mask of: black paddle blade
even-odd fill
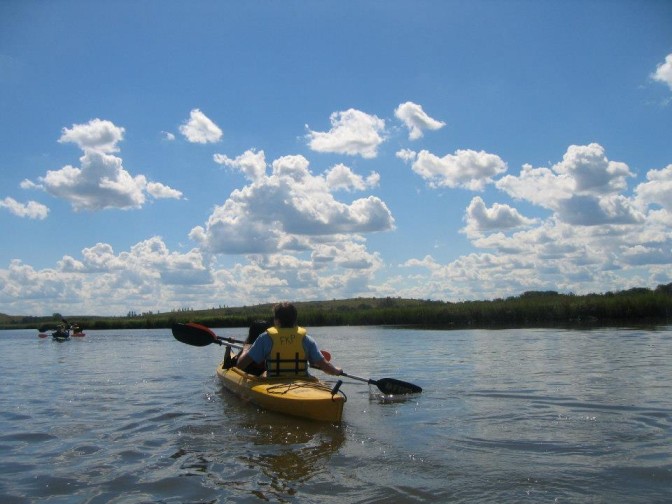
[[[397,395],[421,393],[423,388],[414,384],[391,378],[384,378],[374,382],[381,392],[387,395]]]
[[[221,344],[206,327],[195,324],[190,324],[174,323],[172,327],[172,335],[180,342],[194,346],[202,347],[214,343]]]

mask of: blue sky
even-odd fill
[[[265,302],[390,296],[453,301],[504,297],[532,290],[590,293],[672,282],[672,3],[665,1],[455,1],[267,2],[161,1],[117,2],[4,0],[0,5],[0,210],[0,312],[14,314],[106,314],[247,305]]]

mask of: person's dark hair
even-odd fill
[[[245,343],[250,344],[254,343],[258,337],[260,335],[266,331],[271,325],[265,320],[254,320],[249,328],[248,336]]]
[[[291,328],[297,326],[297,319],[298,315],[296,307],[292,304],[288,302],[282,302],[284,303],[279,303],[274,306],[274,319],[280,323],[280,327],[287,328]]]

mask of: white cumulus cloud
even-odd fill
[[[424,130],[437,130],[445,126],[445,122],[439,121],[432,118],[424,112],[423,107],[410,101],[399,105],[395,111],[395,117],[402,121],[409,131],[409,140],[416,140],[422,137]]]
[[[393,229],[394,219],[383,201],[373,196],[358,199],[349,204],[338,201],[331,192],[336,189],[360,190],[378,182],[377,174],[364,180],[340,165],[328,172],[325,176],[313,175],[309,168],[308,160],[301,156],[285,156],[273,161],[271,175],[263,175],[261,170],[256,171],[259,175],[253,183],[241,189],[233,191],[223,205],[216,207],[205,226],[196,226],[189,236],[199,242],[210,252],[233,254],[268,253],[291,249],[308,249],[314,242],[338,235],[366,233]]]
[[[535,168],[525,164],[519,175],[507,175],[497,181],[496,187],[516,199],[548,211],[546,216],[528,218],[509,205],[497,203],[488,208],[481,197],[474,197],[465,212],[465,226],[462,230],[480,252],[461,256],[443,265],[430,257],[407,260],[403,265],[426,272],[413,275],[419,282],[401,287],[392,278],[387,285],[398,289],[402,296],[466,299],[503,297],[529,290],[552,290],[581,293],[625,289],[630,287],[669,282],[672,278],[669,267],[672,262],[672,211],[672,166],[647,172],[647,181],[635,187],[633,197],[628,194],[627,182],[633,175],[625,163],[608,160],[604,147],[594,144],[569,146],[559,162],[549,167]]]
[[[417,158],[417,154],[415,151],[408,149],[401,149],[395,153],[395,156],[400,159],[405,163],[412,163]]]
[[[376,158],[379,145],[385,141],[385,121],[374,115],[370,115],[355,109],[350,109],[345,111],[331,113],[330,120],[332,128],[326,132],[309,131],[307,136],[310,148],[315,151],[351,155],[359,155],[365,158]]]
[[[447,187],[454,188],[459,187],[474,190],[483,190],[486,185],[493,182],[493,178],[507,170],[507,165],[499,156],[482,151],[464,150],[457,150],[454,155],[449,154],[443,157],[439,157],[426,150],[421,150],[412,165],[412,170],[426,180],[431,187]]]
[[[652,74],[652,78],[657,81],[668,85],[672,91],[672,53],[667,55],[664,62],[657,66],[656,71]]]
[[[96,118],[85,124],[76,124],[69,128],[63,128],[63,133],[58,141],[61,143],[74,143],[80,147],[83,151],[92,150],[105,153],[117,152],[119,150],[117,144],[122,141],[125,131],[124,127],[118,127],[110,121]]]
[[[608,224],[634,224],[642,221],[643,217],[635,202],[621,194],[627,187],[627,178],[634,177],[626,163],[612,161],[608,159],[602,146],[595,143],[581,146],[577,145],[569,146],[561,161],[550,168],[534,168],[529,165],[525,165],[518,176],[508,175],[497,181],[496,186],[516,199],[524,200],[554,211],[559,219],[571,224],[589,226]]]
[[[0,208],[6,208],[13,214],[19,217],[25,217],[25,218],[42,220],[46,218],[50,209],[42,204],[34,201],[30,201],[26,203],[21,203],[10,197],[6,197],[4,200],[0,200]]]
[[[202,144],[219,142],[223,135],[222,130],[202,112],[198,108],[191,110],[189,119],[184,124],[179,127],[180,131],[189,142]]]
[[[132,176],[122,165],[122,159],[113,155],[95,151],[86,151],[84,155],[80,158],[81,168],[74,167],[69,165],[57,170],[49,170],[44,177],[39,178],[40,182],[46,191],[55,196],[69,201],[75,210],[84,210],[95,211],[110,208],[128,209],[141,207],[145,202],[144,190],[147,182],[144,175]]]
[[[634,177],[625,163],[608,160],[603,147],[595,142],[584,146],[571,145],[564,155],[562,161],[554,166],[553,170],[560,175],[567,174],[574,182],[573,192],[583,194],[603,194],[620,192],[627,187],[626,177]]]
[[[231,159],[225,155],[221,154],[216,154],[212,157],[216,163],[236,169],[245,175],[245,177],[252,181],[262,178],[265,175],[266,167],[265,155],[263,150],[256,152],[253,150],[249,150],[234,159]]]
[[[466,211],[465,216],[466,225],[464,229],[468,236],[476,236],[482,233],[503,230],[507,230],[523,226],[529,226],[535,223],[535,220],[524,217],[518,210],[508,205],[496,203],[490,208],[487,208],[481,197],[476,196],[471,201]]]
[[[515,199],[525,200],[545,208],[555,208],[559,200],[570,198],[573,193],[574,184],[570,176],[565,174],[561,175],[554,173],[552,169],[543,167],[535,168],[528,164],[524,164],[518,176],[512,175],[507,175],[498,180],[495,185],[499,189],[504,191]]]
[[[181,199],[183,195],[181,191],[177,190],[158,182],[147,182],[146,189],[147,193],[153,197],[157,199]]]
[[[337,164],[329,170],[326,175],[327,184],[331,190],[362,191],[369,187],[373,187],[377,186],[380,180],[380,175],[373,171],[369,176],[365,178],[355,173],[348,167],[342,164]]]
[[[641,183],[636,187],[635,191],[639,199],[646,205],[654,204],[659,205],[672,215],[672,163],[665,168],[660,170],[652,170],[648,171],[646,176],[647,182]]]
[[[195,248],[183,253],[169,250],[161,238],[155,236],[137,243],[126,250],[116,252],[110,244],[100,243],[82,250],[80,257],[64,256],[58,263],[56,268],[37,269],[14,259],[7,268],[0,268],[0,298],[4,305],[10,306],[19,302],[35,313],[40,313],[38,308],[46,303],[56,311],[71,310],[74,305],[83,312],[116,315],[126,314],[129,309],[140,311],[179,308],[197,298],[201,304],[205,284],[209,292],[215,281],[215,275],[210,258]],[[225,287],[221,286],[219,293],[223,292]]]
[[[643,216],[630,199],[621,195],[613,195],[602,197],[596,197],[592,195],[575,195],[568,199],[560,200],[557,205],[557,215],[564,223],[586,226],[594,226],[610,224],[634,224],[642,222]]]
[[[80,167],[67,165],[57,170],[50,170],[36,182],[25,180],[20,184],[23,189],[42,189],[56,197],[61,198],[69,202],[76,211],[83,210],[94,211],[111,208],[124,209],[138,209],[145,203],[147,194],[155,198],[182,198],[181,192],[158,182],[148,182],[144,175],[133,176],[124,168],[122,159],[114,154],[119,151],[118,144],[123,138],[125,129],[105,120],[94,119],[85,124],[77,124],[70,128],[65,128],[59,140],[60,143],[71,142],[79,146],[85,152],[80,159]]]

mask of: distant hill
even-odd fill
[[[398,298],[357,298],[337,300],[296,302],[300,324],[307,326],[377,325],[402,325],[436,327],[521,327],[578,324],[605,325],[631,323],[672,323],[672,283],[652,289],[636,288],[623,291],[584,295],[562,294],[555,291],[528,291],[514,297],[484,301],[449,302]],[[142,328],[168,328],[175,322],[197,321],[210,327],[244,327],[258,319],[271,320],[272,303],[251,306],[227,307],[197,310],[187,308],[163,313],[129,313],[125,316],[107,317],[84,315],[64,315],[71,322],[76,322],[84,329]],[[61,321],[62,316],[56,313],[51,317],[19,316],[0,314],[0,329],[51,327]]]

